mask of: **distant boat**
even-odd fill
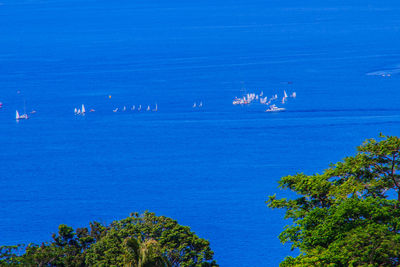
[[[260,103],[262,104],[266,104],[267,102],[267,97],[263,97],[265,98],[260,98]]]
[[[94,109],[90,109],[89,112],[95,112],[95,110]]]
[[[21,115],[20,116],[18,110],[16,110],[16,120],[24,119],[28,119],[28,115],[26,113]]]
[[[284,96],[282,99],[282,104],[285,104],[286,98]]]
[[[292,98],[296,98],[297,95],[296,92],[293,92],[291,95]]]
[[[142,107],[141,106],[140,104],[137,110],[140,111]]]
[[[74,114],[77,114],[78,111],[76,107],[74,110]]]
[[[284,108],[280,108],[273,104],[273,105],[270,106],[269,109],[268,109],[264,112],[278,112],[283,111],[286,109]]]
[[[123,109],[123,111],[126,111],[126,106],[124,106]]]
[[[82,108],[81,113],[84,114],[86,112],[85,109],[84,105],[82,103]]]
[[[155,112],[159,111],[158,110],[158,105],[156,103],[155,107],[156,108],[152,110]]]
[[[81,114],[81,109],[78,109],[77,114]]]
[[[288,96],[285,90],[284,91],[284,98],[287,98]]]
[[[198,107],[202,107],[203,105],[203,103],[201,101],[198,106]]]
[[[149,105],[148,106],[146,110],[146,111],[150,111],[150,109],[151,109]]]
[[[197,107],[197,105],[195,101],[192,107],[195,108]]]
[[[117,108],[112,111],[115,112],[116,112],[120,109]]]
[[[135,110],[135,106],[134,104],[131,108],[132,112],[133,111]]]

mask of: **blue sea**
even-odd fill
[[[0,245],[48,241],[61,223],[81,228],[94,220],[106,223],[127,217],[131,212],[147,210],[176,219],[180,224],[187,225],[201,237],[209,240],[217,261],[223,266],[277,266],[286,255],[297,255],[279,241],[278,236],[288,222],[283,219],[283,211],[268,209],[265,203],[269,194],[291,195],[277,188],[280,177],[298,172],[315,173],[351,154],[364,139],[378,137],[380,132],[390,135],[400,135],[400,1],[264,1],[252,0],[202,1],[4,0],[0,4],[0,102],[4,103],[0,113]],[[288,100],[285,113],[266,113],[263,105],[233,106],[232,100],[247,93],[282,94],[297,91],[297,98]],[[157,102],[158,112],[121,111],[123,106],[141,105],[154,107]],[[15,122],[15,110],[35,111],[29,119]],[[73,109],[83,104],[87,110],[97,110],[82,116],[74,116]],[[192,109],[193,103],[202,101],[204,107]]]

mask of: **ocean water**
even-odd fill
[[[106,223],[127,217],[130,212],[148,210],[177,219],[179,223],[190,226],[199,236],[210,240],[217,261],[223,266],[276,266],[290,251],[290,245],[282,245],[277,237],[286,224],[282,211],[270,210],[265,203],[267,196],[277,193],[283,196],[289,194],[276,189],[280,177],[298,172],[319,173],[331,163],[355,152],[355,147],[367,138],[377,137],[380,132],[391,135],[400,135],[400,37],[399,1],[233,1],[130,1],[2,0],[0,8],[0,101],[4,104],[0,111],[0,245],[47,241],[62,222],[80,228],[95,220]],[[266,96],[284,91],[297,92],[297,98],[289,100],[286,113],[266,113],[261,105],[232,106],[233,97],[262,90]],[[157,102],[159,112],[112,112],[113,108],[140,104],[154,106]],[[29,120],[15,122],[15,109],[22,111],[25,107],[27,111],[36,110]],[[82,104],[96,112],[74,117],[73,109]],[[194,101],[203,101],[203,109],[192,109]]]

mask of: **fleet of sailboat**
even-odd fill
[[[75,107],[74,110],[74,114],[77,115],[85,115],[86,112],[84,104],[83,103],[80,109],[79,107],[79,109]]]
[[[248,93],[242,97],[235,97],[232,103],[234,105],[248,105],[255,102],[259,102],[260,104],[268,106],[268,108],[265,112],[277,112],[287,110],[284,108],[276,106],[276,104],[272,104],[272,102],[278,99],[278,94],[275,94],[271,96],[268,101],[268,97],[263,97],[264,93],[262,90],[259,94],[253,93]],[[284,89],[283,94],[281,101],[281,104],[286,104],[289,98],[288,94],[287,93]],[[296,92],[292,92],[290,95],[291,98],[296,98],[297,95]]]
[[[241,98],[235,97],[232,103],[234,105],[248,105],[254,102],[257,102],[268,107],[264,112],[276,112],[285,111],[286,109],[282,107],[278,107],[275,103],[274,105],[273,102],[278,99],[278,94],[274,94],[270,97],[264,96],[264,92],[262,90],[259,94],[253,93],[248,93]],[[292,92],[289,96],[285,89],[283,92],[281,103],[285,105],[289,98],[297,98],[297,92]],[[82,116],[86,114],[86,109],[83,103],[80,108],[74,107],[74,115],[82,115]],[[29,118],[28,114],[24,111],[22,115],[16,109],[16,120],[27,119]],[[146,111],[158,112],[158,104],[156,103],[153,109],[150,104],[146,106]],[[194,109],[203,108],[203,101],[197,102],[197,101],[193,103],[192,108]],[[137,105],[139,106],[132,105],[130,109],[132,111],[141,111],[143,105]],[[117,107],[112,110],[115,113],[121,110]],[[124,105],[121,111],[125,111],[129,110]],[[95,112],[95,109],[90,109],[89,112]],[[36,111],[32,111],[31,114],[37,113]],[[0,109],[3,105],[0,101]]]

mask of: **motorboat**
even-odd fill
[[[279,112],[287,110],[284,108],[280,108],[278,107],[274,104],[270,106],[269,109],[268,109],[264,112]]]

